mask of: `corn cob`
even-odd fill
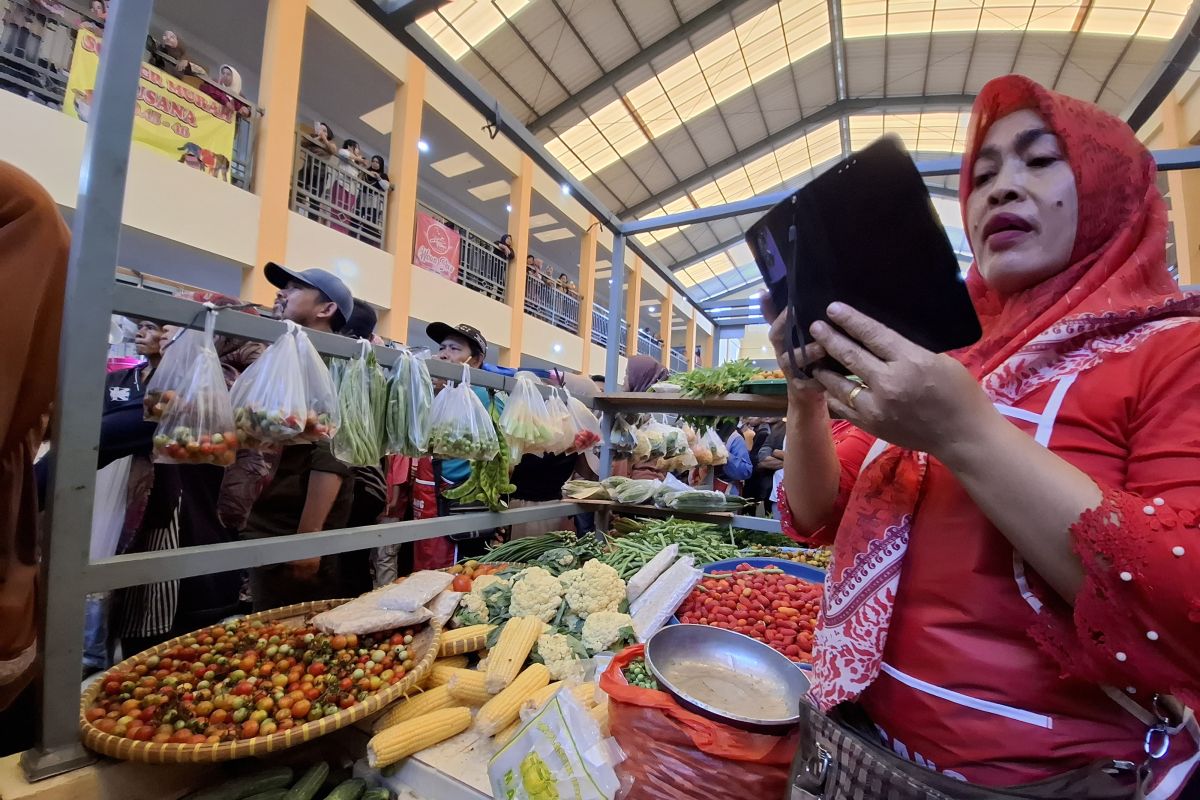
[[[462,655],[480,650],[486,646],[487,637],[495,625],[481,624],[446,631],[442,634],[439,645],[439,658],[450,656]]]
[[[406,724],[393,726],[375,734],[368,743],[367,752],[369,765],[374,768],[384,767],[456,735],[467,729],[471,723],[471,711],[464,706],[439,709],[411,719]]]
[[[424,684],[424,688],[429,689],[448,684],[452,676],[460,672],[474,672],[474,670],[453,667],[443,666],[435,664]]]
[[[472,670],[455,670],[447,685],[451,695],[459,702],[474,706],[481,706],[489,701],[494,697],[486,689],[486,677],[484,673]]]
[[[537,691],[549,683],[549,669],[542,664],[533,664],[522,672],[502,691],[486,703],[478,712],[476,720],[480,732],[490,737],[505,728],[518,718],[521,705]]]
[[[511,619],[505,624],[496,647],[489,653],[486,686],[490,693],[495,694],[507,687],[517,676],[537,641],[544,627],[544,623],[537,617],[527,616]]]
[[[521,728],[523,724],[523,720],[519,719],[494,736],[493,740],[497,749],[503,748],[506,745],[514,738]]]
[[[374,722],[373,731],[377,733],[385,729],[435,710],[449,707],[456,704],[446,686],[439,686],[400,700],[388,707]]]
[[[469,659],[467,655],[460,655],[456,656],[449,656],[435,660],[434,666],[441,666],[455,668],[467,668],[469,663]]]
[[[599,726],[601,731],[604,736],[608,736],[610,732],[609,723],[609,702],[606,700],[589,709],[589,713]]]
[[[596,684],[589,682],[584,682],[573,687],[571,691],[575,699],[582,705],[585,710],[593,707],[597,705],[596,696]]]
[[[563,685],[563,681],[556,681],[550,683],[534,692],[529,698],[522,703],[520,710],[525,710],[536,711],[546,703]]]

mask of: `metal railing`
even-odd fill
[[[637,334],[639,344],[638,349],[639,353],[649,355],[653,357],[661,363],[662,361],[662,346],[660,342],[649,333],[643,330],[639,330]]]
[[[496,300],[504,302],[507,282],[508,262],[499,252],[491,241],[472,230],[461,225],[423,203],[418,203],[418,209],[440,220],[458,232],[461,238],[458,284]]]
[[[689,370],[687,358],[684,356],[683,347],[678,348],[671,348],[669,352],[669,363],[667,365],[672,372],[685,372]]]
[[[382,249],[385,235],[387,192],[383,185],[368,181],[363,171],[344,155],[328,153],[315,137],[298,131],[296,151],[296,170],[291,201],[292,210],[305,215],[310,219]]]
[[[0,0],[0,17],[3,27],[0,37],[0,90],[8,91],[60,110],[65,102],[67,78],[70,72],[77,34],[82,27],[103,34],[103,23],[77,10],[49,0]],[[255,119],[261,109],[203,77],[187,77],[192,84],[208,83],[250,110],[250,117],[236,115],[233,153],[230,160],[230,183],[249,190],[252,178],[253,145],[257,127]],[[157,54],[163,61],[173,63],[169,56]]]
[[[592,314],[592,331],[591,338],[592,342],[603,347],[608,346],[609,316],[607,309],[597,303],[593,303]],[[620,323],[619,344],[619,355],[625,355],[625,345],[628,329],[627,325],[623,319]]]
[[[543,278],[530,274],[527,279],[525,297],[525,312],[569,332],[577,334],[579,330],[580,297],[573,293],[563,290],[557,282],[548,282]]]

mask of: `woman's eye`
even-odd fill
[[[1058,161],[1057,156],[1039,156],[1028,159],[1027,165],[1033,168],[1042,168],[1050,166]]]
[[[973,179],[973,187],[979,187],[986,183],[993,177],[994,173],[990,172],[983,172],[975,175]]]

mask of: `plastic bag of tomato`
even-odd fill
[[[823,591],[822,585],[808,581],[774,566],[753,566],[743,562],[733,570],[711,570],[706,572],[701,582],[679,607],[677,614],[680,622],[715,626],[739,632],[766,643],[796,663],[811,664],[814,628],[820,611]]]
[[[82,701],[81,726],[85,745],[113,757],[155,762],[224,760],[277,750],[307,741],[375,713],[422,681],[436,657],[441,629],[437,624],[358,635],[331,635],[305,624],[311,615],[347,601],[337,600],[291,606],[203,629],[173,640],[120,663],[89,688]]]

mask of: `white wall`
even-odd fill
[[[425,322],[443,321],[452,325],[464,323],[477,327],[489,342],[489,357],[493,362],[498,356],[498,348],[508,348],[511,343],[511,313],[509,308],[504,304],[452,282],[432,272],[414,266],[411,287],[410,316]]]
[[[381,308],[390,308],[394,259],[389,253],[352,238],[348,235],[327,227],[294,212],[289,212],[286,266],[299,270],[316,267],[335,273],[345,282],[355,296]]]
[[[580,371],[582,364],[583,340],[577,336],[534,317],[526,314],[523,321],[524,329],[523,335],[524,343],[523,354],[535,357],[572,371]]]

